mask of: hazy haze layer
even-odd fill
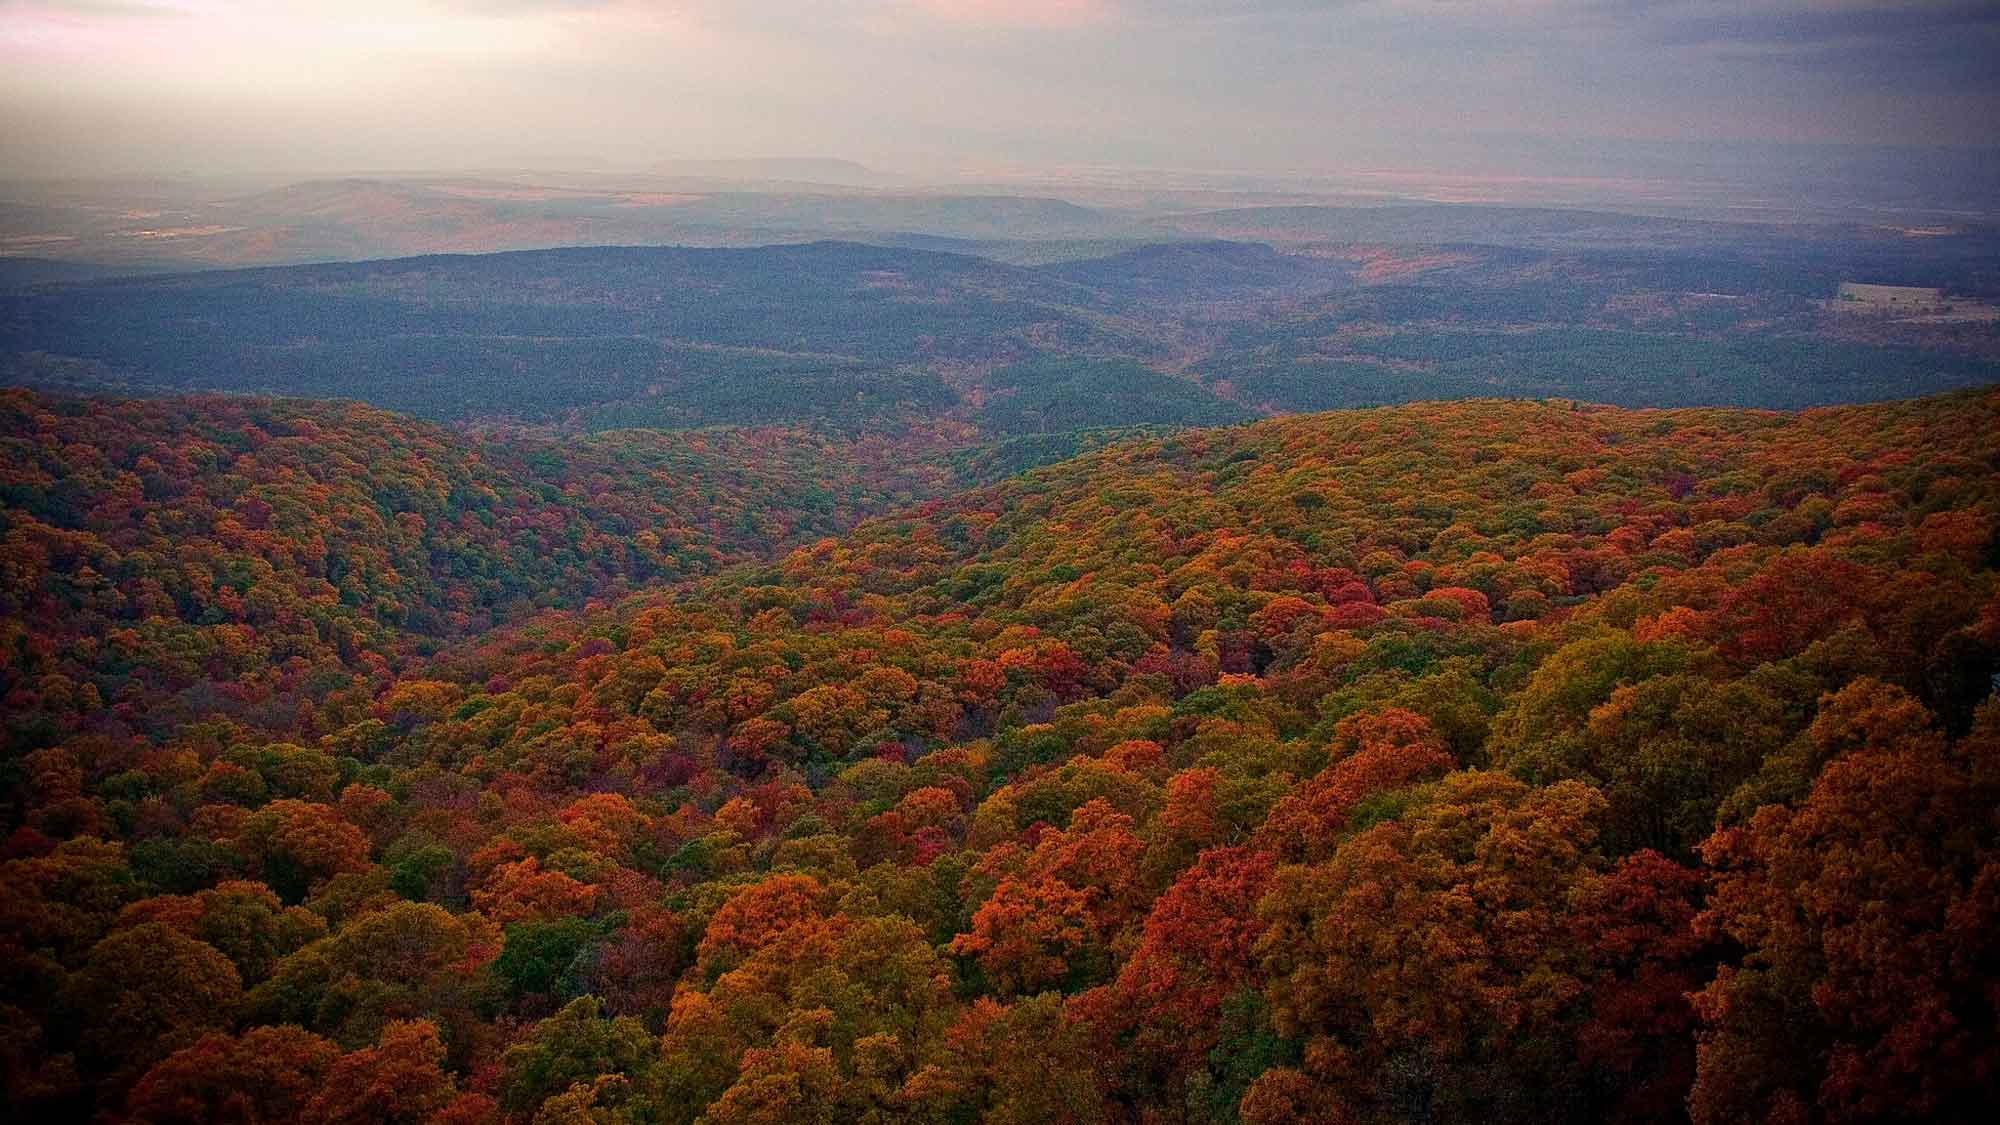
[[[13,176],[247,172],[506,166],[648,168],[667,158],[725,159],[775,154],[838,155],[920,175],[1002,175],[1036,167],[1104,165],[1288,171],[1389,167],[1647,176],[1684,141],[1987,146],[2000,104],[2000,6],[1978,0],[1500,0],[1473,4],[1418,0],[863,0],[835,4],[780,0],[0,0],[0,162]],[[1651,148],[1574,148],[1578,139],[1635,141]]]

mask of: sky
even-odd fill
[[[1992,146],[2000,116],[2000,0],[704,0],[0,0],[0,176],[520,167],[639,169],[661,160],[825,155],[911,172],[1097,167],[1308,172],[1426,163],[1495,172],[1525,149],[1575,152],[1601,142]]]

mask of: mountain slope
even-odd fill
[[[0,391],[0,537],[9,563],[0,582],[0,683],[10,740],[35,740],[52,732],[126,723],[157,731],[202,714],[287,730],[326,704],[329,691],[365,693],[417,651],[552,607],[579,608],[590,600],[689,577],[852,525],[860,516],[944,490],[958,475],[928,461],[912,442],[891,448],[798,431],[622,432],[581,441],[482,441],[356,404],[204,398],[125,402],[52,398]]]
[[[1799,414],[1473,402],[1346,412],[1136,438],[874,520],[784,555],[578,613],[545,614],[452,647],[287,730],[28,731],[9,782],[10,858],[0,864],[0,940],[17,953],[8,1050],[28,1110],[145,1118],[258,1090],[274,1115],[360,1106],[488,1121],[578,1114],[657,1120],[1579,1120],[1738,1119],[1892,1104],[1941,1121],[1969,1116],[1998,1057],[1981,1036],[1930,1037],[1931,1027],[1992,1025],[1990,893],[2000,873],[2000,706],[1986,700],[2000,649],[2000,391]],[[73,504],[103,505],[117,479],[92,476]]]

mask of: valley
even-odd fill
[[[0,34],[0,1118],[68,1125],[1968,1125],[2000,1102],[2000,67],[2000,5],[1986,0],[1415,1],[1378,0],[6,0]]]
[[[1289,412],[1464,397],[1567,398],[1632,406],[1719,405],[1790,408],[1906,396],[1988,384],[2000,373],[1995,324],[1871,324],[1864,334],[1826,302],[1846,265],[1817,259],[1655,250],[1561,251],[1474,245],[1168,243],[1035,267],[928,249],[819,242],[736,250],[612,247],[451,256],[31,285],[0,293],[0,379],[44,389],[130,393],[218,392],[352,398],[451,424],[591,432],[617,428],[788,425],[886,431],[965,423],[987,439],[1091,427],[1210,424]],[[1978,288],[1993,283],[1938,249],[1919,269]]]

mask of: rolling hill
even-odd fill
[[[1929,338],[1837,339],[1814,295],[1833,290],[1820,268],[1675,253],[1566,253],[1476,246],[1406,247],[1378,244],[1294,248],[1223,242],[1167,244],[1030,267],[931,249],[823,242],[734,249],[599,247],[413,258],[26,286],[0,293],[0,380],[44,389],[144,393],[206,391],[355,399],[445,422],[574,430],[767,424],[892,429],[972,422],[991,438],[1058,428],[1211,423],[1249,415],[1453,397],[1571,398],[1631,405],[1736,405],[1786,408],[1887,398],[1982,385],[2000,377],[1993,326],[1975,326],[1963,344]],[[1102,372],[1123,372],[1152,388],[1091,384]]]
[[[577,607],[578,577],[651,541],[612,514],[671,485],[667,509],[726,518],[734,501],[702,491],[728,465],[771,514],[817,502],[779,458],[751,450],[547,444],[462,449],[447,432],[354,406],[7,398],[16,443],[0,498],[8,739],[0,893],[9,1103],[19,1116],[175,1121],[251,1104],[268,1119],[1077,1121],[1732,1120],[1886,1107],[1938,1120],[1970,1119],[1999,1060],[1990,1036],[2000,757],[2000,391],[1792,414],[1475,401],[1329,413],[1115,440],[1029,472],[927,498],[834,534],[681,581]],[[388,660],[340,623],[398,620],[399,606],[478,607],[492,582],[556,608]]]

